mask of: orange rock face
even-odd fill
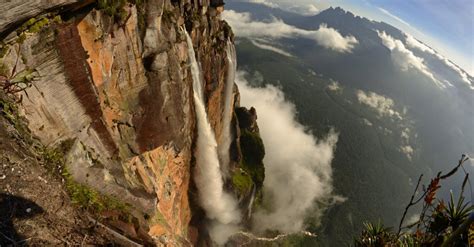
[[[136,172],[143,182],[147,191],[154,191],[158,199],[156,215],[151,216],[149,235],[153,237],[164,238],[173,243],[178,244],[177,236],[183,239],[187,238],[186,234],[191,215],[190,212],[188,198],[188,189],[190,176],[189,169],[190,157],[188,151],[176,152],[173,147],[161,147],[144,153],[129,160],[126,164],[132,171]]]

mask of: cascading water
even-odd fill
[[[219,244],[224,244],[228,237],[234,233],[238,229],[237,225],[240,221],[241,217],[235,198],[230,194],[224,191],[223,186],[223,182],[217,150],[217,143],[206,113],[201,72],[200,67],[196,60],[195,54],[191,38],[185,31],[188,48],[189,64],[190,64],[193,81],[193,93],[197,122],[197,129],[198,133],[195,152],[196,166],[194,173],[194,178],[198,191],[200,205],[205,211],[207,216],[211,221],[210,236]]]
[[[220,144],[218,148],[218,153],[221,164],[221,170],[224,176],[225,177],[229,177],[229,161],[230,163],[229,151],[232,140],[231,125],[233,105],[233,90],[234,86],[235,74],[237,68],[235,47],[229,39],[226,48],[226,53],[228,64],[228,68],[225,89],[225,97],[223,117],[223,125],[222,132],[220,138]]]
[[[250,218],[251,217],[253,204],[255,198],[256,190],[256,185],[253,185],[251,197],[249,201],[248,207],[247,210],[247,218]]]

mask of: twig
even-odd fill
[[[424,192],[418,199],[414,200],[416,193],[418,190],[423,174],[421,174],[418,180],[417,184],[413,193],[411,197],[410,201],[406,207],[402,217],[400,221],[397,233],[397,236],[399,236],[402,229],[403,222],[410,207],[411,207],[417,204],[426,197],[428,193],[431,193],[438,188],[431,188],[429,187],[424,190]],[[462,154],[461,158],[456,166],[450,171],[446,175],[441,175],[441,172],[438,173],[435,179],[442,180],[446,179],[455,174],[460,167],[465,171],[466,176],[463,182],[462,191],[464,191],[464,187],[468,181],[470,185],[470,182],[468,178],[468,174],[462,165],[466,161],[470,159],[464,154]],[[427,210],[429,209],[430,204],[427,204],[425,200],[420,218],[417,225],[418,229],[422,223]]]
[[[414,200],[416,193],[417,192],[420,185],[423,174],[421,174],[418,180],[417,184],[413,193],[411,197],[410,201],[406,207],[402,217],[400,221],[397,233],[397,236],[399,236],[401,231],[402,225],[408,211],[411,206],[415,205]],[[419,201],[418,199],[417,202]]]
[[[448,173],[446,175],[440,176],[438,177],[441,179],[445,179],[453,175],[463,163],[469,159],[468,156],[466,159],[466,155],[463,154],[461,158],[458,162],[458,165],[454,168]]]
[[[22,244],[20,243],[26,242],[34,237],[29,237],[31,238],[27,238],[19,241],[15,243],[15,245],[18,244]]]
[[[12,243],[15,244],[16,242],[16,241],[8,237],[1,232],[0,233],[0,234]]]
[[[87,235],[86,233],[81,243],[81,247],[84,246],[84,243],[87,237]]]

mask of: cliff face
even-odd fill
[[[191,215],[189,194],[191,179],[193,147],[196,135],[194,105],[192,98],[192,78],[188,64],[188,56],[184,28],[191,35],[205,81],[205,94],[209,119],[218,141],[223,128],[224,92],[227,67],[225,49],[227,41],[233,39],[229,26],[219,18],[219,8],[211,7],[208,0],[194,1],[190,0],[108,1],[42,1],[24,1],[14,6],[2,3],[0,11],[9,8],[14,10],[0,19],[0,37],[4,37],[0,56],[0,78],[5,86],[7,81],[16,84],[3,88],[18,99],[19,112],[27,121],[29,129],[44,145],[53,148],[67,143],[69,148],[65,155],[65,167],[62,172],[70,175],[74,181],[116,198],[131,208],[132,222],[111,218],[110,223],[125,232],[127,236],[147,242],[189,245],[196,237],[195,230],[188,231]],[[235,165],[242,155],[234,155]]]

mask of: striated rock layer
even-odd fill
[[[175,246],[196,244],[196,228],[190,228],[192,200],[187,197],[193,194],[191,174],[193,144],[196,138],[194,105],[192,99],[192,80],[188,62],[187,46],[183,30],[184,27],[191,35],[205,81],[204,93],[209,119],[218,141],[222,133],[226,74],[228,63],[226,59],[225,48],[228,41],[234,38],[228,25],[218,17],[220,10],[210,7],[208,1],[170,0],[131,1],[117,7],[112,14],[110,9],[98,6],[94,1],[24,1],[16,6],[1,3],[0,11],[10,7],[11,11],[0,19],[0,33],[4,36],[0,61],[4,78],[27,81],[29,88],[14,95],[19,100],[19,109],[28,122],[31,131],[43,144],[54,147],[66,142],[72,144],[66,156],[66,168],[75,181],[93,188],[104,194],[113,196],[133,208],[134,224],[115,222],[116,228],[123,229],[131,238],[146,239],[141,233],[145,232],[154,243]],[[233,165],[238,164],[241,154],[237,149],[233,153]],[[49,15],[37,16],[51,11]]]

